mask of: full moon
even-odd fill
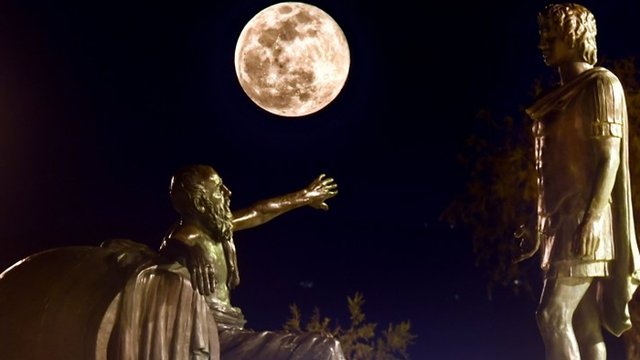
[[[346,82],[350,64],[350,54],[345,35],[337,23],[324,11],[314,6],[298,2],[284,2],[267,7],[256,15],[246,24],[239,37],[235,52],[235,65],[236,73],[242,88],[252,101],[265,110],[277,115],[289,117],[299,117],[314,113],[325,107],[337,97]]]

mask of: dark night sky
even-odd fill
[[[536,14],[546,1],[477,2],[473,5],[444,1],[433,7],[415,2],[380,3],[321,0],[313,2],[340,23],[350,45],[352,62],[348,80],[340,96],[323,111],[300,119],[281,118],[259,109],[243,92],[235,76],[233,57],[237,37],[249,19],[273,1],[221,1],[200,2],[112,2],[24,1],[0,4],[0,267],[5,268],[26,255],[56,246],[95,245],[108,238],[125,237],[157,247],[175,217],[167,196],[168,179],[177,168],[196,162],[215,166],[233,193],[232,208],[240,208],[258,200],[300,189],[323,171],[337,180],[341,193],[329,202],[330,212],[299,209],[260,227],[235,234],[243,283],[234,294],[234,302],[243,309],[253,329],[277,328],[288,318],[288,303],[298,303],[306,314],[317,305],[325,315],[347,322],[346,298],[358,291],[366,296],[365,313],[383,329],[387,323],[411,320],[418,341],[411,348],[412,359],[542,359],[543,350],[534,321],[535,300],[499,292],[491,301],[486,296],[482,269],[475,268],[470,241],[460,231],[438,221],[438,216],[463,184],[464,176],[454,160],[473,125],[475,112],[483,106],[519,116],[520,107],[529,101],[529,86],[535,77],[549,73],[538,55]],[[599,53],[611,58],[640,54],[637,25],[640,4],[637,0],[593,1],[584,2],[599,20]],[[299,284],[312,281],[311,289]]]

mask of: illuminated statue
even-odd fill
[[[607,359],[601,326],[617,336],[631,327],[627,305],[637,285],[640,256],[634,228],[629,172],[627,112],[624,91],[617,77],[605,68],[596,67],[596,25],[594,17],[585,7],[577,4],[553,4],[545,7],[538,17],[540,33],[540,48],[545,64],[559,70],[560,84],[541,96],[526,112],[534,121],[535,153],[538,182],[537,234],[518,260],[526,259],[540,249],[545,279],[537,315],[539,329],[545,344],[547,359]]]
[[[181,258],[189,269],[193,283],[206,298],[219,330],[221,356],[222,360],[247,359],[261,359],[340,360],[344,358],[339,342],[332,338],[310,333],[301,335],[271,331],[257,332],[244,329],[245,320],[240,310],[231,304],[229,291],[239,284],[239,275],[233,238],[233,232],[261,225],[279,215],[299,207],[308,206],[324,210],[329,209],[325,201],[337,194],[337,184],[322,175],[303,190],[256,203],[252,206],[232,213],[229,208],[231,194],[218,175],[211,167],[198,165],[185,168],[173,177],[170,189],[172,204],[181,217],[168,234],[161,248],[161,252],[171,258]]]
[[[274,331],[257,332],[244,329],[245,320],[240,310],[230,304],[229,291],[240,283],[232,232],[259,225],[283,213],[302,206],[329,209],[325,201],[337,194],[337,186],[331,178],[319,177],[303,190],[260,202],[247,209],[232,213],[229,209],[230,192],[223,184],[217,173],[209,166],[197,165],[182,169],[173,178],[171,184],[171,200],[180,217],[163,242],[159,253],[144,245],[123,239],[110,240],[99,246],[76,246],[53,249],[30,256],[0,274],[0,358],[31,360],[49,359],[54,360],[220,360],[248,359],[281,360],[343,360],[344,356],[338,341],[330,337],[310,333],[301,335]]]

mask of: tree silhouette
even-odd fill
[[[344,328],[339,324],[333,324],[330,318],[321,316],[319,309],[315,308],[308,322],[304,325],[299,308],[294,304],[290,306],[291,318],[282,326],[285,330],[296,333],[313,332],[335,337],[340,341],[346,360],[406,360],[410,358],[407,350],[408,346],[412,344],[416,336],[410,332],[411,326],[408,320],[395,325],[390,323],[387,328],[381,332],[376,332],[377,324],[365,321],[366,317],[362,309],[364,298],[362,294],[357,293],[352,297],[347,297],[350,316],[350,325]]]

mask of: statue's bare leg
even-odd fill
[[[606,349],[602,333],[602,329],[596,301],[597,289],[597,282],[592,282],[591,286],[576,309],[573,320],[573,325],[575,334],[580,350],[582,360],[606,360]]]
[[[555,277],[557,278],[546,278],[539,306],[536,312],[537,321],[545,346],[546,360],[580,360],[580,351],[572,324],[573,315],[581,300],[589,288],[593,278],[579,277]]]

